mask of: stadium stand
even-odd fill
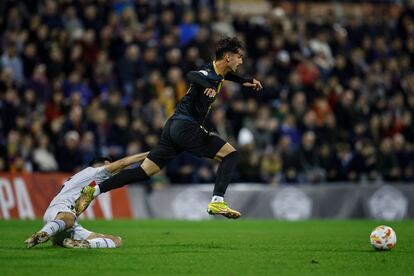
[[[187,91],[185,73],[212,59],[211,50],[222,36],[237,36],[245,42],[246,56],[241,73],[261,80],[265,89],[260,93],[255,93],[232,83],[225,84],[206,126],[239,147],[241,155],[234,180],[239,182],[290,183],[405,181],[414,182],[414,3],[398,4],[382,1],[387,4],[371,6],[364,16],[332,10],[322,15],[310,14],[304,16],[297,10],[275,6],[263,14],[230,13],[225,1],[31,1],[1,1],[0,6],[0,170],[12,172],[72,172],[84,166],[96,155],[108,155],[115,159],[150,149],[156,144],[164,122],[173,113],[175,104]],[[214,179],[215,163],[183,154],[165,169],[154,181],[177,183],[211,183]]]

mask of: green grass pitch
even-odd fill
[[[0,221],[0,275],[7,275],[175,275],[179,274],[200,275],[414,275],[414,221],[390,222],[366,221],[332,221],[326,220],[295,222],[241,220],[237,221],[220,220],[196,222],[151,220],[144,221],[122,220],[120,221],[84,221],[80,223],[88,229],[97,232],[120,235],[123,239],[123,247],[119,249],[73,250],[53,247],[48,243],[29,249],[24,248],[24,241],[28,236],[41,227],[41,221]],[[386,224],[396,229],[398,242],[396,248],[388,252],[375,252],[369,244],[369,235],[374,226]]]

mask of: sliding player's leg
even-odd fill
[[[84,248],[119,248],[122,243],[121,237],[107,234],[101,234],[92,232],[82,227],[81,225],[77,224],[74,228],[73,235],[69,238],[65,238],[63,241],[63,246],[67,248],[79,249]]]
[[[49,208],[46,212],[44,216],[44,220],[46,223],[40,230],[29,237],[25,242],[27,248],[30,248],[38,244],[46,242],[53,237],[58,233],[68,229],[72,228],[75,222],[76,217],[72,212],[68,211],[61,211],[60,206]]]
[[[107,234],[102,234],[94,233],[89,237],[87,239],[91,245],[91,248],[117,248],[121,247],[122,243],[122,239],[121,237]]]
[[[125,185],[133,183],[141,182],[149,179],[149,175],[150,176],[154,174],[160,170],[160,168],[156,166],[148,166],[153,162],[147,158],[143,161],[142,165],[137,168],[129,169],[125,169],[113,176],[108,179],[97,185],[91,185],[87,186],[82,189],[80,197],[75,201],[75,209],[77,216],[84,212],[95,197],[99,196],[99,194],[115,189],[122,187]],[[151,169],[144,170],[141,166],[145,164],[145,166]]]
[[[125,185],[130,184],[137,183],[148,180],[150,176],[151,176],[158,172],[161,168],[150,159],[147,157],[143,162],[138,168],[128,169],[123,170],[117,174],[111,177],[100,184],[95,186],[87,186],[82,189],[80,197],[76,200],[75,205],[75,209],[78,216],[85,211],[94,198],[105,192],[122,187]]]
[[[80,196],[75,204],[75,209],[78,216],[87,208],[92,200],[100,194],[111,190],[116,189],[128,184],[137,183],[144,181],[161,170],[165,164],[176,157],[181,151],[171,140],[170,135],[170,127],[171,123],[168,121],[164,127],[163,132],[158,143],[150,152],[147,157],[138,168],[126,169],[113,176],[94,187],[88,186],[83,189]]]

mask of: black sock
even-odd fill
[[[214,189],[213,195],[217,196],[221,196],[223,197],[225,193],[229,183],[231,180],[233,173],[234,170],[236,166],[238,157],[238,153],[239,152],[235,151],[229,154],[223,158],[218,168],[217,173],[216,183]]]
[[[104,193],[114,189],[119,188],[123,186],[131,183],[140,182],[149,179],[149,177],[141,167],[137,167],[139,168],[130,169],[126,169],[113,176],[99,184],[100,192],[100,193]]]

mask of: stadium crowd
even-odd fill
[[[215,43],[223,36],[237,36],[245,42],[246,56],[240,74],[255,77],[262,81],[264,88],[259,94],[232,83],[225,84],[205,126],[237,146],[241,154],[234,180],[241,182],[286,183],[309,183],[351,181],[414,181],[414,5],[405,5],[397,16],[384,12],[361,17],[352,16],[339,18],[333,13],[317,17],[294,16],[276,7],[260,17],[232,13],[215,1],[109,1],[27,0],[23,1],[0,1],[0,110],[1,114],[0,137],[0,171],[20,172],[31,171],[51,172],[55,171],[72,172],[84,166],[96,155],[108,155],[115,159],[150,149],[156,144],[164,123],[173,114],[175,105],[187,91],[186,72],[212,60]],[[166,167],[164,174],[152,181],[168,181],[172,183],[209,183],[214,181],[215,162],[196,158],[184,153]]]

